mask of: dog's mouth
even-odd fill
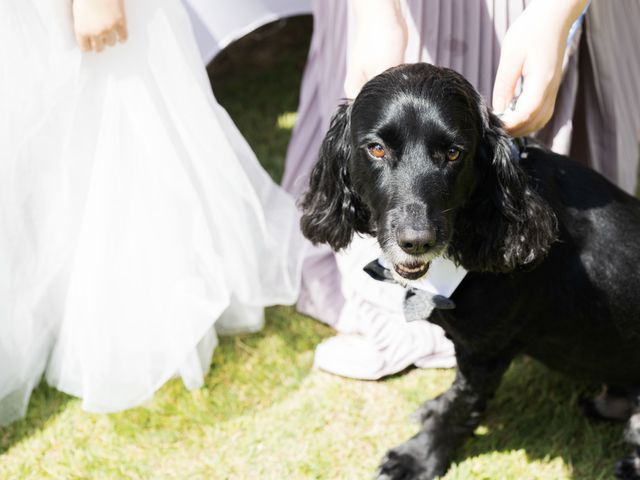
[[[394,269],[397,274],[404,278],[408,280],[416,280],[420,278],[426,274],[429,268],[430,264],[429,262],[415,261],[410,263],[394,264]]]

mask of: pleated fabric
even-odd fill
[[[640,45],[640,2],[633,0],[621,0],[614,2],[603,0],[593,0],[585,18],[585,34],[580,48],[578,98],[574,120],[577,126],[572,145],[572,156],[585,159],[589,164],[628,192],[637,192],[640,133],[640,55],[638,49]]]
[[[0,425],[24,415],[31,392],[45,374],[50,385],[81,398],[83,409],[96,412],[118,411],[146,402],[167,379],[179,375],[189,389],[201,386],[217,341],[216,333],[254,332],[263,326],[263,306],[296,302],[304,243],[298,227],[298,213],[292,198],[271,180],[225,111],[214,99],[186,12],[178,0],[147,0],[126,2],[129,40],[100,54],[80,52],[73,39],[69,1],[7,0],[0,3],[0,41],[9,48],[0,49],[0,71],[0,305]]]
[[[640,40],[640,3],[635,0],[593,0],[580,29],[567,46],[564,67],[564,76],[552,120],[537,136],[545,144],[559,153],[568,154],[587,163],[629,192],[635,190],[640,133],[640,56],[636,53]],[[405,0],[403,7],[407,13],[409,34],[404,62],[427,62],[452,68],[464,75],[491,104],[493,84],[499,61],[501,45],[508,28],[526,7],[530,0]],[[347,2],[340,0],[315,0],[314,5],[314,32],[303,80],[297,121],[287,153],[283,186],[298,197],[305,189],[321,143],[335,109],[344,99],[344,84],[350,28]],[[334,325],[338,322],[334,307],[345,302],[334,255],[324,249],[315,249],[303,272],[303,289],[298,308]]]

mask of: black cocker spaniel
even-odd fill
[[[334,117],[302,203],[304,214],[300,223],[304,234],[315,243],[327,243],[337,250],[347,246],[355,232],[376,236],[397,282],[408,284],[426,274],[432,258],[444,254],[470,271],[451,298],[457,308],[435,310],[428,320],[443,327],[455,345],[458,367],[453,387],[420,407],[421,429],[416,436],[388,452],[377,474],[383,479],[430,479],[445,473],[458,447],[475,430],[509,363],[522,352],[565,374],[605,384],[608,391],[584,405],[589,414],[628,422],[624,437],[634,446],[632,454],[619,462],[615,470],[619,478],[640,480],[640,201],[628,195],[595,172],[529,141],[516,147],[475,89],[458,72],[425,64],[394,67],[369,81],[352,104],[342,105]],[[410,290],[405,304],[419,303],[420,291]]]

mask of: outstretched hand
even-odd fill
[[[505,112],[502,118],[508,133],[516,137],[530,134],[542,128],[549,120],[554,112],[555,102],[562,77],[562,67],[568,34],[573,23],[584,10],[589,0],[570,0],[559,2],[552,0],[537,0],[529,5],[508,30],[504,39],[493,94],[493,106],[496,113]],[[506,110],[516,93],[517,85],[522,76],[522,91],[514,110]]]
[[[100,52],[107,46],[112,46],[119,42],[125,42],[128,35],[123,0],[73,0],[73,11],[74,29],[76,40],[81,50]]]

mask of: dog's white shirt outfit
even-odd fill
[[[340,334],[324,341],[316,348],[315,363],[318,368],[339,375],[354,378],[373,380],[395,373],[413,365],[425,368],[447,368],[455,365],[455,354],[452,343],[446,338],[441,328],[426,321],[405,322],[402,306],[406,290],[401,285],[374,280],[362,269],[370,260],[381,257],[381,251],[375,239],[356,236],[349,248],[337,255],[338,265],[342,274],[342,284],[346,302],[335,327]],[[450,261],[442,259],[431,265],[428,273],[414,286],[448,297],[463,279],[465,272]]]

